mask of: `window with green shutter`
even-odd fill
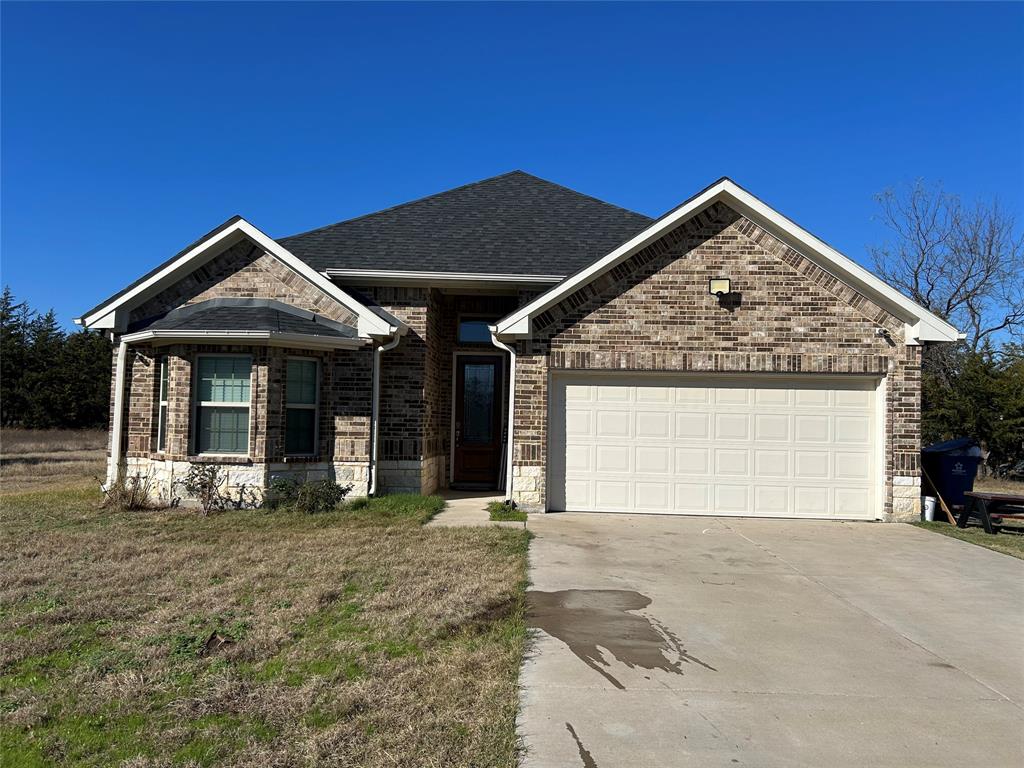
[[[287,362],[286,391],[286,418],[285,451],[288,456],[312,456],[316,454],[318,413],[319,370],[318,361],[300,358],[290,358]]]
[[[196,366],[195,401],[195,440],[197,453],[224,454],[247,454],[249,447],[249,417],[252,361],[249,356],[199,356]]]

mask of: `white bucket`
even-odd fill
[[[930,522],[934,520],[938,501],[935,497],[927,496],[922,496],[922,503],[923,519]]]

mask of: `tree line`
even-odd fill
[[[53,311],[39,313],[15,297],[8,286],[0,297],[0,426],[39,429],[64,428],[106,428],[108,424],[112,353],[111,342],[100,333],[85,330],[68,333],[61,327]]]
[[[922,357],[922,442],[926,444],[957,437],[976,438],[988,454],[986,464],[991,471],[1024,461],[1024,240],[1013,217],[995,201],[968,204],[941,187],[920,182],[901,189],[890,189],[877,196],[881,220],[891,232],[890,241],[871,249],[876,274],[894,287],[962,331],[966,337],[957,344],[926,345]]]

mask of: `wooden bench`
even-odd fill
[[[998,533],[1000,529],[999,522],[993,523],[993,519],[1000,520],[1007,518],[1011,519],[1024,520],[1024,495],[999,493],[966,492],[965,497],[965,503],[957,518],[957,527],[965,529],[971,516],[980,518],[985,531],[990,534]]]

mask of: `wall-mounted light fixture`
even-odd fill
[[[709,281],[709,294],[716,296],[720,298],[731,293],[730,280],[729,278],[711,278]]]

